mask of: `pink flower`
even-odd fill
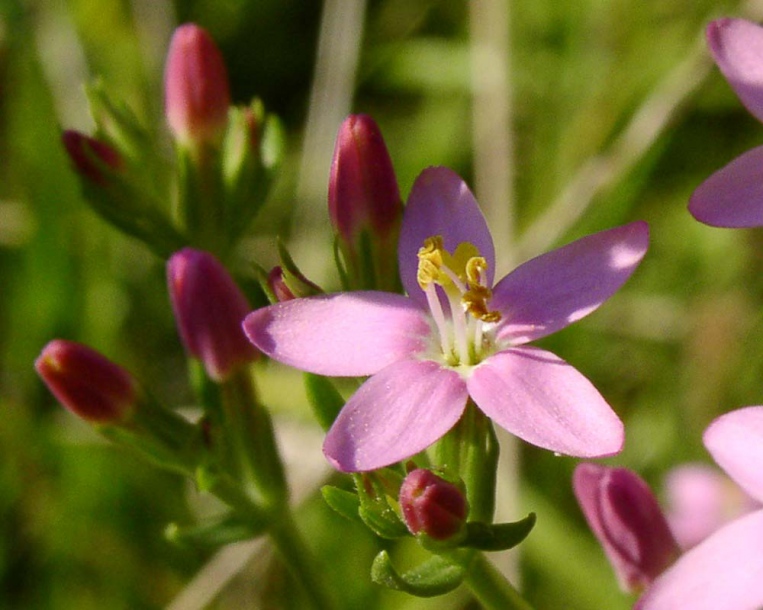
[[[724,526],[685,554],[653,583],[636,605],[636,610],[673,610],[680,609],[703,610],[759,610],[763,605],[763,510],[757,510],[741,517]],[[713,421],[704,434],[705,445],[716,461],[752,498],[763,502],[763,406],[745,408],[725,414]]]
[[[576,497],[589,525],[601,544],[615,571],[622,589],[626,591],[637,591],[647,586],[679,556],[680,550],[663,513],[647,484],[636,473],[624,468],[613,468],[585,462],[577,466],[573,476],[573,485]]]
[[[713,226],[737,228],[763,226],[763,147],[757,147],[743,154],[715,173],[698,187],[690,199],[689,210],[697,220]],[[711,22],[707,28],[707,37],[710,50],[718,66],[744,105],[758,120],[763,121],[763,28],[755,23],[739,19],[724,18]]]
[[[254,312],[245,319],[244,328],[251,341],[264,353],[285,364],[323,376],[371,376],[347,402],[325,438],[324,453],[337,469],[350,472],[376,469],[410,457],[437,441],[460,419],[469,397],[497,424],[530,443],[559,453],[585,457],[604,456],[620,452],[624,439],[622,423],[588,379],[554,354],[525,344],[550,334],[593,312],[627,280],[646,253],[648,238],[647,224],[636,222],[581,239],[560,249],[528,261],[493,286],[495,259],[493,242],[477,203],[465,183],[449,169],[438,167],[426,169],[413,185],[402,223],[398,252],[401,281],[409,296],[373,291],[341,293],[286,301]]]
[[[744,514],[760,508],[760,504],[746,494],[729,478],[713,467],[702,464],[685,464],[670,471],[665,481],[667,506],[666,515],[672,531],[682,549],[687,550],[695,546],[723,525]]]

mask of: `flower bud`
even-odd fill
[[[118,152],[106,143],[72,130],[65,130],[62,135],[62,141],[67,153],[73,164],[76,171],[85,179],[102,187],[108,185],[108,179],[104,171],[104,166],[116,170],[121,169],[123,164],[122,159]]]
[[[401,485],[399,499],[404,521],[410,532],[415,535],[423,533],[435,540],[441,541],[450,539],[463,531],[468,513],[468,503],[460,488],[425,469],[415,469],[408,474]]]
[[[351,277],[365,272],[362,262],[364,233],[371,243],[374,258],[395,261],[396,243],[403,208],[398,186],[390,157],[378,126],[368,115],[349,115],[342,124],[337,137],[330,175],[328,200],[330,219],[339,238]]]
[[[80,417],[94,424],[111,424],[123,422],[130,418],[136,408],[138,391],[136,383],[128,372],[89,347],[74,342],[63,340],[54,340],[47,344],[35,362],[35,368],[42,379],[61,404]]]
[[[221,263],[210,254],[203,251],[186,248],[172,255],[167,264],[167,276],[170,295],[180,335],[189,353],[201,360],[209,376],[216,381],[224,381],[235,369],[255,359],[258,353],[245,336],[241,325],[244,318],[251,310],[246,298]]]
[[[210,144],[216,147],[220,145],[227,123],[230,95],[227,73],[222,55],[208,33],[197,25],[190,23],[177,27],[170,44],[165,71],[165,110],[167,121],[176,138],[180,143],[188,145]]]
[[[589,525],[601,544],[617,576],[621,586],[626,591],[638,591],[647,586],[669,566],[680,554],[679,548],[670,530],[665,517],[650,489],[640,477],[628,469],[607,467],[594,464],[580,464],[573,474],[573,488],[579,504]]]

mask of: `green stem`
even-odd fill
[[[291,512],[288,508],[284,508],[283,512],[271,522],[269,533],[275,545],[292,574],[302,586],[312,605],[317,610],[331,610],[337,607],[327,586],[326,580],[318,569],[312,552],[307,546],[294,521]]]
[[[475,596],[486,609],[493,610],[534,610],[532,606],[526,601],[514,587],[481,552],[475,555],[466,577],[466,583]]]

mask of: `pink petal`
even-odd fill
[[[715,419],[705,431],[703,440],[706,447],[716,461],[746,492],[759,501],[763,501],[763,471],[760,467],[763,463],[763,406],[754,406],[733,411]]]
[[[499,282],[494,289],[490,307],[503,313],[499,337],[516,345],[548,335],[591,313],[618,290],[634,271],[644,256],[648,246],[648,225],[639,221],[584,237],[563,247],[535,258],[523,264]]]
[[[724,18],[711,22],[708,26],[706,32],[709,47],[718,66],[747,109],[759,120],[763,121],[763,28],[752,22],[741,19]]]
[[[553,354],[536,348],[514,348],[491,356],[474,370],[467,380],[467,386],[470,394],[481,410],[498,424],[513,434],[534,445],[560,453],[580,457],[601,457],[616,454],[621,450],[624,442],[623,424],[588,379],[571,366]]]
[[[301,370],[329,376],[361,376],[373,374],[394,362],[424,349],[430,329],[424,313],[409,298],[388,293],[368,291],[332,294],[287,301],[266,307],[249,314],[244,321],[244,330],[251,341],[264,353],[278,361]]]
[[[689,204],[689,211],[699,221],[712,226],[734,228],[763,226],[763,147],[757,147],[741,155],[705,180],[692,194]]]
[[[763,511],[757,511],[728,524],[684,555],[652,584],[635,606],[637,610],[759,610],[763,604]]]
[[[367,380],[345,405],[324,441],[324,454],[337,469],[347,472],[365,471],[380,468],[408,458],[425,449],[444,435],[459,419],[465,407],[467,396],[465,384],[458,374],[431,361],[405,360],[394,364]]]
[[[444,248],[452,253],[460,243],[467,242],[475,245],[488,264],[489,283],[492,285],[495,261],[494,246],[486,222],[474,197],[465,183],[456,173],[446,167],[429,167],[421,173],[412,187],[404,213],[399,242],[398,253],[401,279],[408,296],[425,305],[426,300],[416,278],[418,266],[418,253],[426,238],[439,235],[443,237]]]
[[[667,517],[674,534],[682,549],[688,549],[694,547],[729,520],[726,514],[729,497],[735,488],[740,498],[742,495],[729,479],[715,468],[701,464],[687,464],[671,470],[666,478]]]

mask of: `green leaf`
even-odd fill
[[[461,562],[456,562],[442,555],[434,555],[418,566],[402,574],[395,569],[387,552],[382,550],[376,557],[372,565],[371,578],[375,583],[419,597],[431,597],[440,595],[450,592],[461,584],[466,574],[466,569]]]
[[[359,512],[360,508],[360,500],[356,494],[330,485],[325,485],[321,490],[324,499],[331,508],[342,516],[350,520],[357,521],[361,521]]]
[[[513,523],[487,524],[479,522],[471,522],[467,523],[466,539],[459,546],[486,551],[499,551],[511,548],[522,542],[529,534],[535,525],[536,519],[535,513],[531,513],[524,519]]]
[[[264,533],[268,525],[267,519],[254,520],[250,519],[245,520],[239,515],[231,513],[191,527],[183,527],[175,523],[168,525],[164,533],[166,538],[172,542],[179,545],[201,547],[219,547],[233,543],[254,538]]]
[[[345,403],[344,399],[335,387],[332,381],[325,377],[309,373],[304,373],[304,382],[308,400],[321,427],[326,431],[330,428]]]
[[[361,507],[359,513],[366,525],[382,538],[393,539],[410,535],[409,531],[400,518],[398,512],[390,504],[388,496],[388,481],[375,473],[365,473],[354,476]]]

